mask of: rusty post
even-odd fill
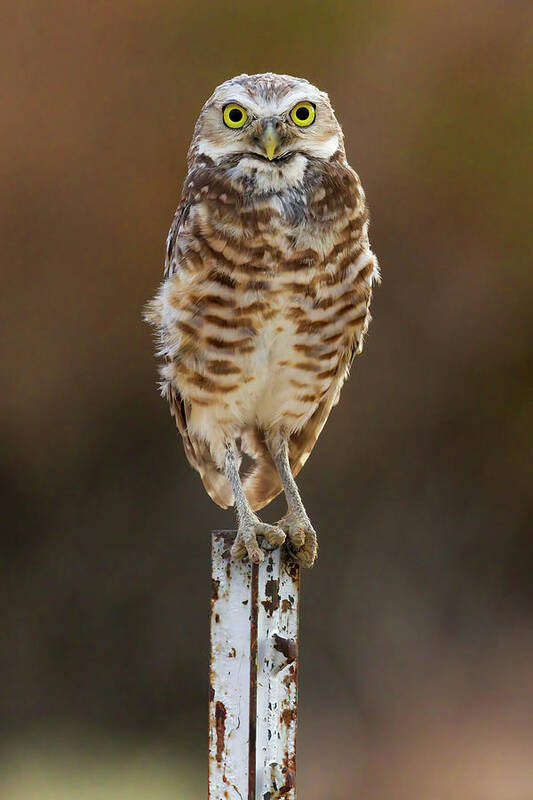
[[[236,532],[216,531],[212,539],[212,573],[209,732],[209,800],[296,800],[296,760],[299,570],[280,548],[269,552],[260,567],[230,560],[230,549]]]

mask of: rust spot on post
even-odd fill
[[[212,579],[211,584],[211,597],[213,602],[216,602],[219,598],[219,591],[220,581],[218,580]]]
[[[299,571],[300,569],[298,563],[294,559],[289,556],[285,556],[285,567],[288,573],[293,580],[298,581],[299,575]]]
[[[292,664],[297,658],[298,653],[297,642],[293,639],[283,637],[277,634],[274,634],[274,648],[284,656],[288,664]]]
[[[283,683],[286,687],[290,687],[292,683],[296,684],[297,678],[297,671],[295,668],[295,663],[291,663],[289,667],[287,675],[283,678]]]
[[[265,585],[265,592],[268,599],[261,603],[270,617],[280,606],[279,583],[279,579],[269,579]]]
[[[224,546],[226,551],[230,551],[236,537],[236,531],[218,531],[216,534],[224,540]],[[226,553],[224,553],[225,558]]]
[[[280,717],[280,722],[285,725],[289,726],[291,722],[296,720],[297,716],[296,708],[289,709],[291,708],[286,708],[281,712]]]
[[[295,769],[290,766],[283,769],[285,777],[285,784],[279,790],[279,795],[281,796],[287,794],[295,787],[296,783],[296,774]]]
[[[216,747],[216,760],[218,764],[221,764],[225,743],[225,733],[226,711],[225,705],[221,701],[217,701],[215,708],[215,720],[217,744]]]
[[[282,772],[285,777],[285,783],[279,790],[279,796],[287,794],[296,786],[296,762],[295,753],[291,756],[286,751],[284,758]]]

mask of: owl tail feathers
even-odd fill
[[[264,441],[259,432],[255,431],[250,443],[252,447],[248,452],[256,461],[255,465],[246,477],[243,484],[247,497],[253,509],[258,510],[264,507],[282,491],[281,481],[275,465]],[[305,464],[329,416],[332,407],[338,399],[338,390],[333,390],[326,395],[306,424],[296,433],[291,436],[289,444],[289,454],[292,473],[295,477]]]
[[[187,448],[185,448],[190,463],[199,473],[205,489],[213,501],[222,508],[226,508],[232,505],[234,501],[232,489],[225,475],[216,466],[212,458],[210,450],[206,444],[196,439],[191,437],[190,441],[193,454],[192,459],[187,452]]]
[[[263,435],[256,429],[250,429],[242,440],[242,449],[256,462],[252,468],[245,477],[243,481],[243,487],[251,507],[255,511],[264,507],[282,491],[282,484],[276,467],[264,440]]]
[[[204,486],[208,494],[215,503],[224,509],[232,505],[234,501],[233,494],[230,484],[223,472],[218,469],[213,459],[208,445],[195,437],[191,437],[190,440],[194,453],[194,458],[189,460],[192,466],[196,468],[199,473]]]
[[[214,465],[200,470],[199,470],[201,479],[208,494],[214,502],[222,508],[227,508],[233,504],[233,494],[229,483],[224,475]]]

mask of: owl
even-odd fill
[[[369,245],[367,205],[359,178],[346,161],[343,134],[327,95],[304,79],[268,73],[236,76],[217,87],[198,117],[188,156],[188,171],[180,202],[167,238],[164,280],[155,298],[148,304],[146,317],[157,330],[162,395],[168,400],[190,464],[198,471],[208,494],[221,507],[235,506],[239,525],[231,556],[261,563],[267,550],[285,543],[290,553],[302,566],[311,567],[317,557],[317,538],[294,480],[310,454],[347,377],[355,355],[361,352],[368,324],[373,282],[379,279],[378,263]],[[288,512],[275,526],[262,522],[256,513],[283,490]]]

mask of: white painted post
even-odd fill
[[[296,800],[296,760],[299,569],[283,550],[277,549],[267,553],[262,565],[231,561],[230,550],[236,532],[219,531],[213,534],[212,549],[211,651],[210,674],[209,800]]]

